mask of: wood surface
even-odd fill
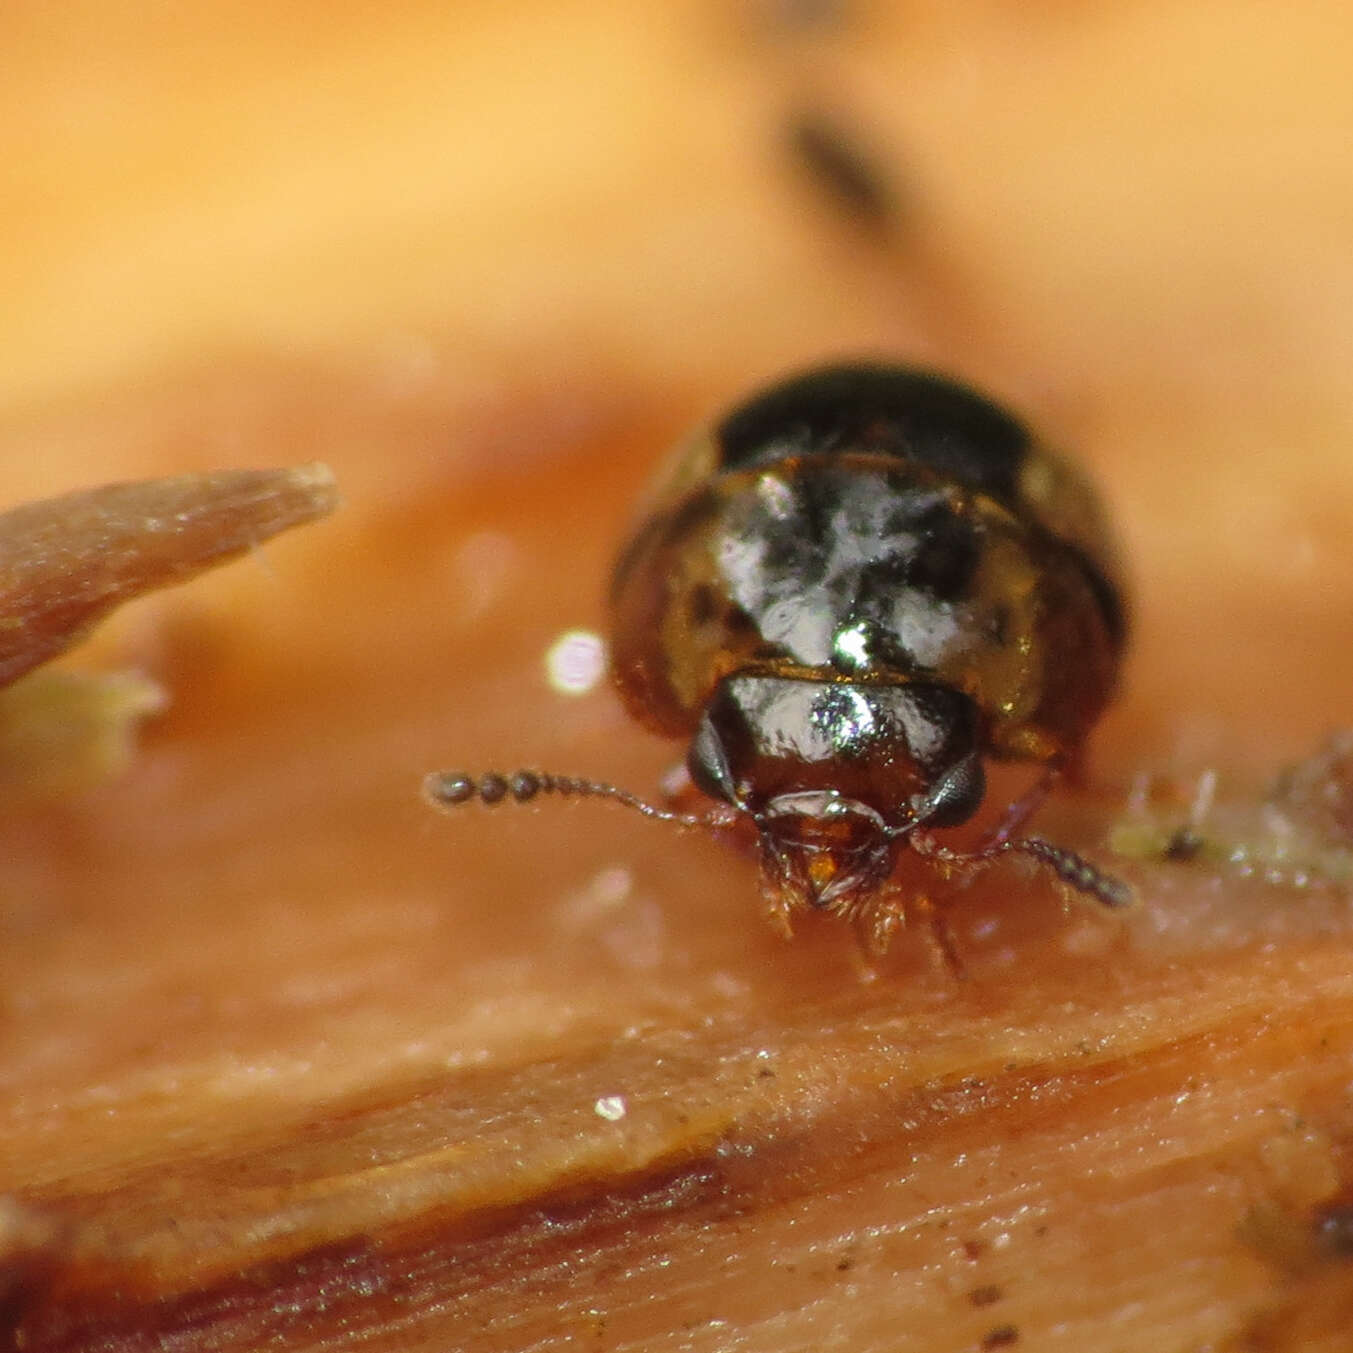
[[[1349,925],[1350,771],[1330,732],[1348,723],[1353,614],[1352,23],[1339,4],[771,4],[80,4],[4,8],[0,236],[0,508],[113,481],[324,461],[336,472],[342,508],[209,576],[127,605],[63,666],[139,672],[167,695],[121,775],[75,797],[7,792],[0,842],[0,1315],[23,1349],[1071,1350],[1290,1353],[1353,1348],[1353,949]],[[690,426],[780,371],[851,353],[914,359],[981,383],[1085,459],[1120,523],[1134,590],[1132,661],[1080,788],[1047,807],[1039,829],[1105,860],[1113,840],[1141,902],[1125,919],[1072,904],[1015,867],[986,875],[952,909],[968,976],[956,982],[914,936],[869,971],[840,927],[807,924],[786,943],[759,916],[754,863],[714,842],[587,803],[438,817],[417,794],[428,769],[544,767],[650,789],[680,752],[633,728],[604,684],[579,697],[551,689],[544,658],[562,631],[598,628],[610,555],[656,462]],[[1179,839],[1211,771],[1218,801]]]

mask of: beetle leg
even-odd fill
[[[781,888],[765,889],[764,896],[767,917],[772,927],[787,940],[793,938],[793,928],[791,920],[792,907]]]
[[[907,925],[907,908],[895,890],[880,891],[878,896],[859,908],[854,916],[855,926],[861,947],[873,958],[881,958],[889,949],[893,936]]]
[[[1072,771],[1067,758],[1059,758],[1048,763],[1034,784],[1019,798],[1009,805],[992,831],[983,840],[978,852],[993,848],[998,848],[1015,836],[1039,808],[1056,784]]]
[[[956,980],[966,979],[967,971],[959,952],[953,931],[948,921],[944,907],[936,905],[929,897],[923,895],[914,899],[909,910],[924,917],[934,951],[943,963],[950,976]]]

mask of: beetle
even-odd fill
[[[1066,888],[1113,908],[1132,900],[1128,886],[1067,848],[1019,831],[1060,776],[1074,767],[1116,684],[1128,626],[1117,549],[1095,493],[1075,467],[1036,440],[1024,424],[966,386],[924,370],[856,362],[810,370],[761,391],[682,447],[656,485],[614,568],[609,597],[612,678],[630,715],[656,733],[689,740],[686,770],[693,788],[715,804],[702,813],[662,809],[608,783],[531,771],[480,776],[445,771],[426,777],[425,794],[435,806],[532,800],[545,793],[609,798],[652,817],[706,827],[750,822],[758,840],[768,913],[788,933],[795,912],[817,909],[853,920],[867,949],[880,953],[912,909],[926,911],[946,958],[958,962],[939,912],[924,899],[902,897],[893,879],[899,852],[911,847],[944,876],[969,873],[1012,853],[1030,857]],[[1038,777],[982,842],[967,851],[940,844],[932,832],[972,820],[985,798],[987,760],[1031,764]]]

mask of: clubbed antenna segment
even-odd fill
[[[954,865],[980,868],[989,865],[1002,855],[1014,853],[1028,856],[1047,869],[1062,883],[1110,908],[1120,908],[1133,904],[1134,894],[1125,882],[1099,868],[1073,851],[1040,837],[1028,837],[1011,840],[1000,840],[971,852],[956,851],[941,845],[927,834],[913,833],[909,839],[920,854]]]
[[[433,772],[423,782],[424,798],[437,809],[445,810],[476,800],[491,807],[509,799],[521,803],[529,802],[544,794],[608,799],[651,818],[687,826],[716,826],[722,820],[714,816],[671,812],[660,808],[619,787],[586,779],[527,770],[521,770],[508,774],[489,772],[476,777],[464,772]]]
[[[1103,871],[1076,853],[1040,837],[1028,837],[1002,843],[1001,851],[1025,854],[1044,865],[1063,883],[1111,908],[1129,906],[1134,900],[1133,892],[1125,882]]]

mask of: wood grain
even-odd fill
[[[125,610],[71,663],[144,670],[173,697],[124,778],[56,806],[15,798],[0,825],[0,1312],[26,1349],[366,1348],[1343,1350],[1353,1287],[1337,1224],[1348,1193],[1353,994],[1346,887],[1333,877],[1249,876],[1217,855],[1125,861],[1142,903],[1124,920],[1071,906],[1017,869],[988,876],[953,908],[970,976],[957,984],[910,938],[874,972],[829,924],[781,942],[758,917],[753,863],[713,843],[582,804],[438,818],[417,797],[422,774],[440,765],[543,766],[649,788],[675,753],[629,726],[605,687],[573,699],[550,689],[542,658],[562,629],[597,626],[609,556],[652,465],[687,427],[774,372],[840,353],[893,353],[975,378],[1085,456],[1123,524],[1136,591],[1132,671],[1080,792],[1048,807],[1040,829],[1100,855],[1135,814],[1182,822],[1198,774],[1220,772],[1214,842],[1279,849],[1264,785],[1347,719],[1353,481],[1349,463],[1346,18],[1337,6],[853,6],[810,25],[788,6],[513,6],[190,7],[14,7],[0,21],[14,76],[0,97],[10,200],[0,278],[15,320],[0,331],[0,496],[11,505],[102,482],[250,464],[332,463],[344,510],[249,561]],[[805,109],[856,139],[903,212],[884,232],[843,210],[831,178],[786,149]],[[1347,857],[1338,815],[1286,806],[1328,864]]]

